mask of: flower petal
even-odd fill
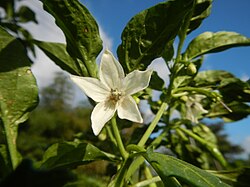
[[[142,123],[143,121],[142,117],[141,116],[140,112],[136,103],[134,99],[131,96],[127,96],[123,98],[123,100],[119,104],[117,109],[119,118],[124,119],[126,119],[135,122]]]
[[[127,75],[124,80],[123,85],[125,90],[124,90],[126,95],[131,95],[148,87],[152,72],[152,70],[141,71],[135,70]]]
[[[92,112],[91,116],[92,128],[95,135],[98,135],[106,123],[113,117],[116,110],[116,106],[113,102],[105,101],[97,104]]]
[[[80,87],[80,89],[84,91],[87,96],[91,98],[95,101],[97,102],[101,102],[105,100],[109,96],[110,92],[110,90],[97,79],[89,77],[82,77],[71,75],[70,77],[73,82]]]
[[[110,51],[106,50],[105,50],[102,56],[100,67],[100,79],[102,83],[103,83],[110,88],[115,89],[120,89],[121,85],[121,80],[125,77],[123,69],[119,62],[117,61]]]

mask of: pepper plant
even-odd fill
[[[64,33],[67,44],[29,39],[29,46],[36,45],[55,63],[70,74],[72,81],[78,85],[88,97],[94,107],[91,117],[93,135],[102,137],[103,145],[113,147],[115,151],[106,152],[102,147],[80,139],[70,142],[59,142],[49,147],[45,153],[42,161],[34,164],[37,170],[47,170],[51,172],[61,169],[67,169],[99,160],[106,160],[116,166],[117,171],[110,180],[108,186],[112,187],[127,186],[171,186],[175,187],[188,186],[207,187],[248,185],[244,180],[244,176],[249,175],[249,169],[229,170],[228,163],[218,148],[216,138],[212,131],[201,121],[206,118],[219,118],[225,121],[238,121],[248,116],[250,112],[250,87],[249,82],[242,81],[229,72],[221,70],[214,70],[200,71],[205,55],[224,51],[234,47],[250,46],[250,39],[238,33],[229,31],[205,32],[192,39],[188,44],[186,40],[187,36],[199,27],[205,19],[209,16],[212,5],[212,0],[174,0],[164,1],[135,15],[128,23],[121,34],[121,43],[117,49],[117,60],[108,48],[103,50],[97,22],[86,7],[77,0],[66,1],[56,0],[42,0],[44,9],[54,17],[57,25]],[[16,139],[18,135],[18,125],[25,121],[38,102],[38,92],[35,79],[30,69],[31,64],[26,52],[27,46],[14,36],[5,25],[1,24],[0,31],[0,124],[3,130],[2,135],[5,139],[5,144],[1,144],[0,151],[0,159],[2,180],[16,170],[23,159],[16,148]],[[151,70],[148,66],[157,58],[162,58],[169,71],[169,83],[165,84],[155,71]],[[145,100],[155,116],[149,124],[144,123],[138,104]],[[124,141],[124,127],[135,127],[132,135]],[[102,55],[99,70],[96,60],[98,55]],[[158,91],[160,95],[157,101],[153,97],[154,91]],[[165,147],[166,153],[157,149]],[[23,37],[21,41],[28,41]]]

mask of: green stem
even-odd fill
[[[157,125],[167,106],[167,103],[165,102],[163,102],[155,117],[149,126],[146,131],[137,145],[143,147],[153,131]]]
[[[107,133],[112,143],[116,146],[117,146],[117,143],[115,137],[114,137],[111,129],[109,125],[104,126],[106,127]]]
[[[16,168],[19,163],[19,155],[16,147],[16,143],[17,131],[18,126],[14,124],[15,125],[7,123],[6,120],[3,119],[3,124],[5,136],[7,146],[9,157],[13,171]]]
[[[119,130],[117,126],[116,118],[116,114],[111,120],[111,124],[115,139],[116,139],[117,145],[120,152],[124,160],[126,160],[127,159],[129,155],[125,149],[121,138]]]
[[[145,166],[144,172],[146,179],[151,180],[153,177],[149,168],[150,167]],[[150,187],[157,187],[154,181],[150,181],[152,182],[147,185]]]
[[[153,178],[142,181],[132,186],[133,187],[140,187],[147,186],[153,183],[160,182],[161,180],[162,179],[158,176],[154,177]]]

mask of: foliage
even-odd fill
[[[54,83],[42,91],[41,106],[32,113],[33,117],[29,119],[30,127],[18,126],[28,119],[29,114],[36,106],[38,102],[38,92],[35,79],[30,69],[31,63],[26,50],[33,50],[36,44],[44,53],[63,69],[72,74],[87,77],[98,77],[96,58],[102,49],[102,43],[99,33],[98,25],[88,9],[77,0],[68,1],[50,0],[43,0],[44,9],[53,16],[66,38],[66,44],[55,43],[35,40],[19,23],[31,21],[36,22],[35,15],[28,7],[14,8],[15,1],[2,1],[0,5],[4,9],[5,14],[0,23],[0,114],[3,142],[0,147],[0,183],[5,186],[11,186],[16,177],[31,176],[37,180],[29,180],[30,185],[37,185],[36,181],[44,181],[46,186],[53,185],[52,181],[56,182],[55,186],[68,186],[81,185],[81,176],[75,185],[67,171],[78,166],[87,165],[96,160],[106,160],[114,168],[108,186],[199,186],[247,186],[246,181],[249,174],[249,168],[231,170],[220,144],[223,140],[216,138],[215,133],[200,121],[205,118],[219,118],[225,121],[238,121],[248,116],[250,112],[249,100],[250,96],[250,87],[249,82],[242,81],[229,72],[216,70],[200,71],[203,61],[203,54],[222,52],[231,48],[250,45],[250,39],[238,33],[224,31],[203,33],[193,39],[188,44],[186,39],[191,32],[198,28],[209,15],[212,5],[212,0],[171,0],[163,2],[143,11],[132,17],[122,32],[122,41],[117,50],[118,58],[127,74],[135,70],[145,70],[157,57],[162,57],[170,72],[168,85],[164,85],[160,77],[154,72],[148,88],[134,95],[137,103],[145,99],[155,115],[153,120],[148,124],[137,124],[113,117],[103,130],[98,137],[93,136],[88,119],[91,111],[72,107],[67,101],[73,96],[71,88],[61,75],[56,78]],[[43,150],[31,156],[35,157],[34,167],[28,164],[22,157],[32,151],[36,152],[37,143],[21,151],[21,155],[17,150],[17,145],[25,145],[27,141],[42,137],[39,135],[45,135],[40,141]],[[22,134],[22,128],[27,128],[34,136],[29,139]],[[152,93],[156,90],[160,93],[159,100],[154,101]],[[166,150],[159,153],[155,152],[160,149]],[[72,124],[73,128],[68,128],[68,124]],[[57,137],[51,137],[50,131]],[[177,49],[172,45],[177,42]],[[154,132],[158,136],[151,136]],[[54,176],[49,179],[45,176]],[[18,138],[18,127],[20,131]],[[206,171],[212,169],[216,171]]]

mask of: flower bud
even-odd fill
[[[189,75],[194,75],[197,71],[196,67],[193,63],[189,63],[188,67],[187,65],[186,73]]]
[[[187,102],[188,98],[188,96],[184,95],[185,96],[181,96],[180,99],[181,100],[185,102]]]

